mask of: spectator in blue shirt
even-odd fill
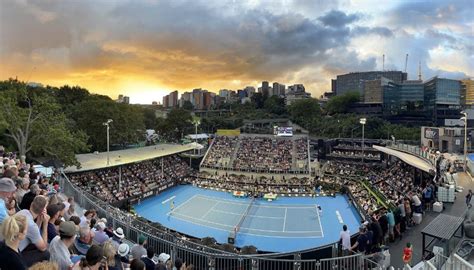
[[[389,210],[386,215],[388,220],[388,225],[390,241],[394,241],[394,236],[395,218],[393,212],[390,210]]]

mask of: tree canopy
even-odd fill
[[[360,101],[360,97],[358,92],[347,92],[347,93],[333,97],[328,101],[324,108],[327,113],[327,114],[331,115],[341,113],[348,113],[351,106],[355,103]]]
[[[40,156],[58,159],[68,165],[77,164],[74,153],[88,150],[87,139],[87,135],[81,131],[68,130],[67,119],[55,97],[49,93],[49,89],[36,89],[29,87],[24,83],[12,80],[0,83],[0,114],[3,115],[1,123],[3,130],[5,130],[4,136],[10,138],[21,156],[28,156],[30,153],[35,156]]]

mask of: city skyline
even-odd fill
[[[131,103],[150,103],[154,100],[161,101],[163,96],[179,89],[179,94],[199,87],[216,93],[221,89],[241,89],[248,85],[258,87],[262,81],[277,82],[289,85],[302,83],[314,98],[331,89],[331,80],[338,74],[361,71],[382,70],[382,55],[385,54],[385,70],[404,70],[405,54],[409,53],[408,68],[408,79],[417,79],[419,62],[424,79],[434,76],[458,79],[474,76],[474,6],[466,0],[452,1],[392,1],[383,5],[373,1],[319,1],[289,0],[279,2],[269,1],[49,1],[38,2],[10,0],[0,2],[0,79],[17,78],[21,80],[59,86],[66,84],[81,86],[94,93],[105,94],[115,99],[120,94],[129,96]]]

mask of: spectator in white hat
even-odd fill
[[[163,264],[165,265],[167,270],[171,270],[173,265],[172,262],[170,254],[162,253],[158,256],[158,260],[159,264]]]
[[[7,205],[12,197],[16,189],[14,182],[9,178],[1,178],[0,181],[0,225],[3,221],[8,215]]]
[[[115,230],[113,232],[112,242],[117,250],[118,250],[120,244],[122,244],[122,240],[125,236],[124,237],[123,229],[119,227]]]

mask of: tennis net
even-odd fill
[[[245,212],[244,212],[236,226],[235,225],[234,230],[235,234],[237,234],[240,229],[240,228],[242,224],[245,219],[245,218],[248,214],[252,206],[255,201],[255,197],[254,199],[253,197],[247,208]]]

